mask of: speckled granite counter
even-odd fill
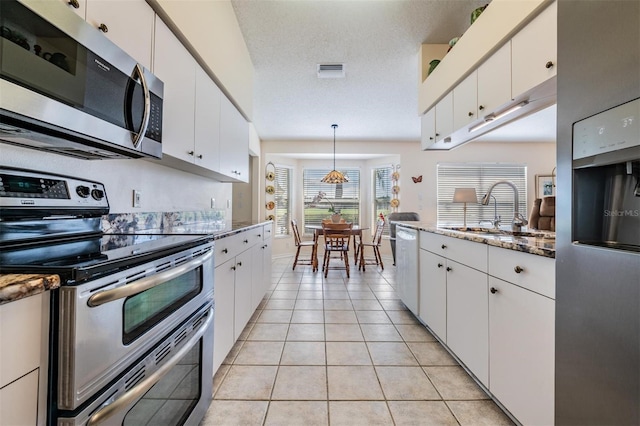
[[[537,255],[551,258],[555,258],[555,233],[546,231],[540,232],[541,236],[527,236],[525,231],[524,235],[511,235],[507,233],[489,233],[493,230],[486,230],[486,234],[482,229],[468,228],[470,232],[448,229],[418,222],[393,222],[399,225],[418,230],[447,236],[485,244],[503,248]]]
[[[2,274],[0,277],[0,304],[7,303],[46,291],[60,287],[60,278],[58,275],[46,274]]]

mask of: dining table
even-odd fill
[[[358,243],[362,242],[362,231],[370,229],[368,227],[354,224],[351,230],[351,235],[353,236],[354,256],[354,264],[357,264],[358,256],[358,249],[359,245]],[[308,224],[310,225],[305,225],[305,229],[310,230],[314,232],[314,240],[317,246],[319,237],[323,235],[323,228],[321,224],[316,225],[314,224]],[[316,258],[315,262],[317,266],[317,250],[318,249],[314,250]],[[358,239],[356,242],[356,238]]]

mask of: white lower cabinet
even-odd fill
[[[271,277],[271,260],[270,237],[266,243],[262,237],[262,228],[257,228],[253,228],[235,235],[221,239],[216,242],[216,266],[214,271],[215,305],[213,370],[214,374],[220,366],[239,337],[266,291]],[[258,241],[252,238],[258,229],[261,237]],[[264,247],[268,243],[269,250]]]
[[[490,390],[521,423],[527,425],[551,425],[554,421],[554,359],[555,301],[549,298],[493,277],[489,277],[490,294],[489,299],[490,371]]]
[[[447,345],[485,386],[489,386],[489,348],[487,275],[481,272],[459,263],[447,260],[446,268],[447,278]]]
[[[467,241],[422,231],[420,235],[420,318],[513,416],[521,423],[527,425],[551,425],[554,421],[555,289],[555,260],[544,257]]]
[[[447,342],[447,284],[446,259],[440,256],[423,249],[421,249],[419,262],[420,268],[420,289],[419,316],[443,342]]]

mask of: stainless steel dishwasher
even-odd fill
[[[406,306],[414,315],[418,315],[419,290],[418,279],[419,266],[418,262],[419,256],[418,230],[406,227],[398,224],[396,230],[397,257],[396,261],[397,271],[397,291],[402,301]]]

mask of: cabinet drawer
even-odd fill
[[[266,240],[272,237],[273,233],[273,226],[272,224],[268,224],[263,226],[263,240]]]
[[[432,233],[421,231],[420,240],[420,248],[426,250],[484,272],[487,272],[487,245]]]
[[[247,240],[249,245],[253,245],[255,244],[263,241],[264,230],[262,226],[258,226],[249,230],[242,234],[246,234],[242,241]]]
[[[228,260],[233,258],[241,252],[241,246],[242,246],[240,238],[241,234],[238,234],[226,237],[216,240],[215,245],[215,262],[216,266],[220,265]]]
[[[489,275],[499,278],[522,287],[551,298],[555,300],[555,259],[545,257],[501,248],[489,246]]]

